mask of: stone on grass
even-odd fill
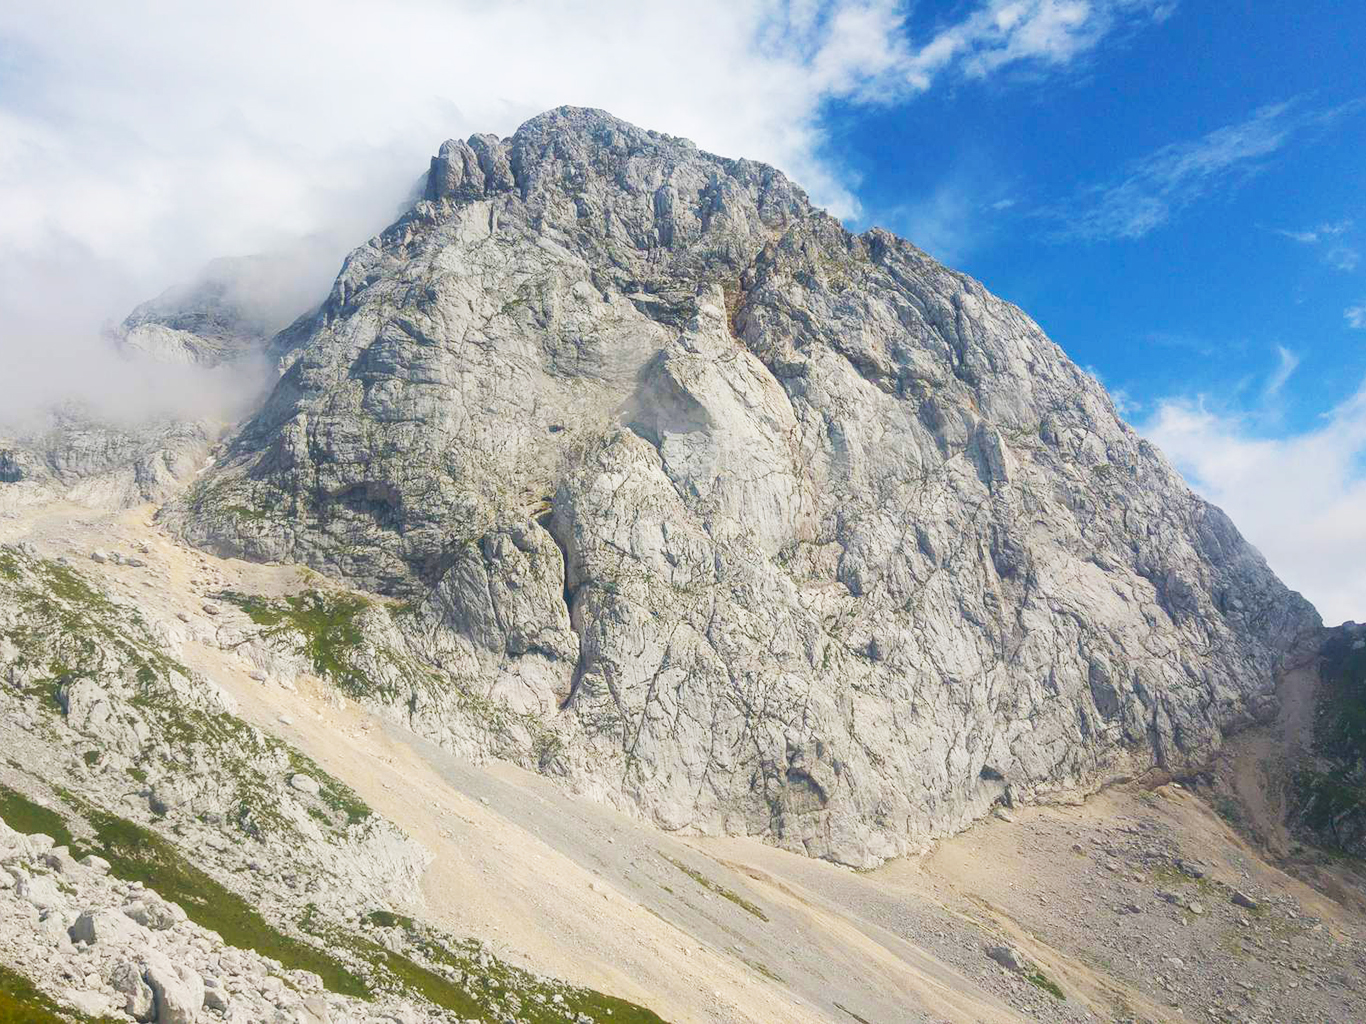
[[[290,777],[289,784],[292,788],[307,795],[314,796],[319,795],[321,787],[318,782],[309,775],[301,773],[296,773]]]

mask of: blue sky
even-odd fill
[[[1064,72],[1042,78],[1035,67],[991,78],[965,79],[891,106],[870,109],[836,99],[823,110],[832,156],[853,173],[863,221],[886,224],[1021,305],[1079,362],[1094,369],[1138,420],[1175,394],[1203,395],[1219,409],[1244,411],[1267,435],[1312,428],[1328,409],[1352,396],[1366,371],[1366,335],[1345,314],[1366,296],[1366,4],[1311,2],[1299,4],[1185,4],[1128,27]],[[926,29],[955,20],[961,4],[921,4],[912,20]]]
[[[564,102],[601,107],[633,122],[691,138],[710,151],[773,162],[853,228],[884,224],[1020,305],[1111,389],[1124,416],[1165,451],[1196,489],[1225,508],[1285,581],[1311,598],[1330,621],[1366,616],[1366,143],[1366,3],[1168,0],[540,0],[252,0],[172,6],[153,0],[65,0],[60,4],[0,4],[0,409],[34,409],[71,394],[137,412],[167,397],[110,355],[100,328],[217,256],[293,248],[301,296],[321,294],[346,251],[389,222],[442,140],[484,130],[509,135],[524,119]]]

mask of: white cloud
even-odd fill
[[[1325,223],[1313,228],[1302,230],[1295,230],[1277,229],[1276,233],[1302,244],[1313,244],[1342,235],[1353,226],[1353,220],[1347,219],[1342,221]]]
[[[1132,396],[1129,392],[1122,388],[1116,388],[1109,391],[1110,397],[1118,414],[1123,418],[1129,419],[1143,410],[1143,403]]]
[[[859,210],[842,168],[822,152],[821,112],[831,97],[873,104],[905,98],[943,74],[977,75],[1021,61],[1060,66],[1094,45],[1125,17],[1150,8],[1133,0],[979,0],[923,47],[908,37],[904,5],[888,0],[698,0],[689,4],[611,0],[492,4],[477,0],[306,0],[167,5],[150,0],[0,5],[0,332],[0,374],[7,395],[37,396],[53,378],[104,386],[104,368],[95,369],[97,326],[219,255],[251,253],[312,233],[331,240],[334,268],[344,251],[388,222],[442,140],[482,130],[509,135],[523,119],[562,103],[601,106],[628,120],[692,138],[706,149],[775,163],[804,185],[817,203],[846,218]]]
[[[1345,272],[1353,272],[1359,264],[1361,258],[1360,254],[1356,249],[1346,246],[1339,246],[1328,251],[1325,256],[1326,262],[1335,269]]]
[[[980,78],[1016,62],[1035,62],[1047,65],[1066,64],[1092,48],[1119,25],[1132,20],[1164,21],[1174,6],[1146,0],[992,0],[961,21],[942,29],[927,43],[913,52],[903,71],[907,79],[915,88],[927,88],[936,76],[956,66],[968,77]]]
[[[1355,306],[1349,307],[1344,311],[1344,316],[1350,328],[1361,330],[1366,330],[1366,301]]]
[[[1153,416],[1138,428],[1168,455],[1196,490],[1226,511],[1288,586],[1303,592],[1329,623],[1366,618],[1366,477],[1362,471],[1366,453],[1366,384],[1313,429],[1281,438],[1258,437],[1246,417],[1211,410],[1203,400],[1172,399],[1159,403]]]
[[[1264,389],[1264,397],[1268,399],[1275,398],[1297,368],[1300,362],[1300,356],[1283,346],[1277,345],[1276,349],[1278,358],[1278,365],[1269,377]]]
[[[1337,241],[1354,228],[1354,222],[1351,218],[1338,221],[1324,223],[1316,227],[1303,230],[1276,229],[1275,233],[1303,245],[1319,248],[1324,262],[1336,270],[1349,273],[1355,271],[1361,260],[1360,252],[1352,245]]]
[[[1295,100],[1260,108],[1245,121],[1221,127],[1195,140],[1167,145],[1132,164],[1123,176],[1111,182],[1085,190],[1068,208],[1052,212],[1067,223],[1060,233],[1063,237],[1089,239],[1137,239],[1168,222],[1172,215],[1209,194],[1228,191],[1259,170],[1294,137],[1306,130],[1325,127],[1362,106],[1359,100],[1326,110],[1308,110]],[[1317,241],[1321,235],[1314,232],[1283,232],[1299,241]]]

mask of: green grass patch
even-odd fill
[[[348,825],[360,824],[370,818],[374,812],[363,799],[344,783],[328,774],[310,758],[291,747],[287,747],[291,772],[308,775],[320,784],[319,798],[331,811],[343,817]]]
[[[268,639],[297,633],[296,650],[309,659],[317,675],[329,679],[350,696],[362,696],[372,693],[373,683],[352,665],[352,655],[363,643],[364,637],[357,618],[372,606],[368,599],[355,595],[310,591],[273,600],[234,591],[223,591],[213,597],[240,608],[257,625],[263,627],[262,636]]]
[[[763,910],[737,893],[723,886],[682,862],[661,852],[662,857],[707,890],[733,903],[760,920],[768,923],[769,919]]]
[[[95,676],[116,658],[126,664],[144,687],[157,679],[168,679],[173,672],[188,677],[190,670],[167,656],[146,633],[145,624],[137,612],[116,606],[72,568],[57,562],[25,558],[22,564],[12,555],[15,571],[3,577],[22,615],[18,623],[7,630],[7,636],[21,652],[17,664],[34,670],[37,682],[26,690],[30,696],[50,698],[55,707],[61,685],[82,678]]]
[[[462,1017],[493,1023],[512,1019],[529,1024],[560,1024],[584,1014],[595,1021],[623,1024],[664,1024],[653,1011],[610,995],[541,977],[497,959],[475,940],[453,941],[404,916],[386,911],[373,911],[365,920],[378,927],[403,929],[405,943],[426,963],[393,951],[365,937],[353,935],[318,919],[310,906],[300,926],[328,943],[337,943],[374,966],[389,982],[376,986],[407,990]]]
[[[73,841],[66,821],[58,812],[37,804],[11,789],[0,787],[0,814],[17,830],[46,833],[70,846],[77,857],[94,852],[109,862],[113,877],[140,882],[181,907],[194,923],[218,933],[226,943],[279,961],[286,970],[301,969],[316,973],[331,992],[368,999],[379,989],[414,995],[462,1016],[496,1024],[512,1015],[529,1024],[559,1024],[580,1014],[615,1024],[663,1024],[662,1019],[648,1009],[602,993],[552,981],[499,961],[474,940],[455,942],[439,937],[404,915],[375,910],[366,918],[373,927],[398,928],[431,966],[318,919],[311,906],[300,922],[301,930],[367,965],[358,972],[337,957],[271,926],[246,900],[188,862],[172,844],[153,831],[102,810],[66,790],[58,794],[93,829],[94,839]],[[55,1021],[84,1023],[88,1018],[44,1008],[41,995],[16,974],[12,998],[0,976],[0,1024]],[[6,1018],[7,998],[11,998],[14,1015]]]
[[[1065,993],[1057,984],[1041,971],[1036,968],[1026,972],[1025,977],[1030,983],[1047,992],[1059,1001],[1066,1000]]]
[[[365,920],[374,926],[387,929],[400,927],[410,931],[416,927],[412,918],[385,910],[378,910],[366,915]]]
[[[448,944],[428,938],[418,940],[423,953],[437,963],[447,965],[475,982],[469,986],[480,1007],[480,1019],[492,1022],[504,1019],[493,1004],[497,1001],[485,993],[512,993],[519,999],[521,1007],[516,1016],[530,1024],[556,1024],[585,1015],[594,1021],[633,1024],[665,1024],[653,1011],[619,998],[595,991],[545,979],[492,957],[474,940]]]
[[[365,998],[369,995],[369,987],[345,966],[322,951],[276,930],[243,898],[188,862],[167,840],[151,830],[97,808],[73,794],[61,794],[90,825],[96,836],[87,848],[110,862],[112,875],[124,881],[140,881],[165,899],[179,904],[193,922],[218,933],[227,944],[251,950],[279,961],[287,969],[311,970],[335,993]]]
[[[74,1010],[62,1008],[53,1000],[36,988],[28,978],[7,966],[0,964],[0,1024],[107,1024],[112,1024],[121,1018],[104,1017],[92,1018]]]
[[[7,786],[0,785],[0,816],[11,829],[26,834],[40,833],[52,837],[57,845],[73,846],[73,838],[62,815],[53,809],[40,805]]]

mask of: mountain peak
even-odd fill
[[[385,641],[438,683],[386,680],[418,728],[574,781],[666,827],[754,833],[793,849],[859,866],[908,851],[1004,802],[1093,787],[1117,772],[1189,770],[1205,762],[1226,728],[1269,713],[1278,662],[1318,621],[1221,514],[1194,495],[1161,456],[1118,420],[1108,396],[1020,311],[885,231],[854,237],[773,168],[719,156],[595,111],[569,107],[535,117],[508,140],[480,134],[442,146],[416,208],[349,259],[319,314],[290,328],[288,373],[226,454],[164,518],[185,538],[230,556],[302,563],[413,603],[417,613]],[[454,696],[468,686],[526,727],[490,733]]]

